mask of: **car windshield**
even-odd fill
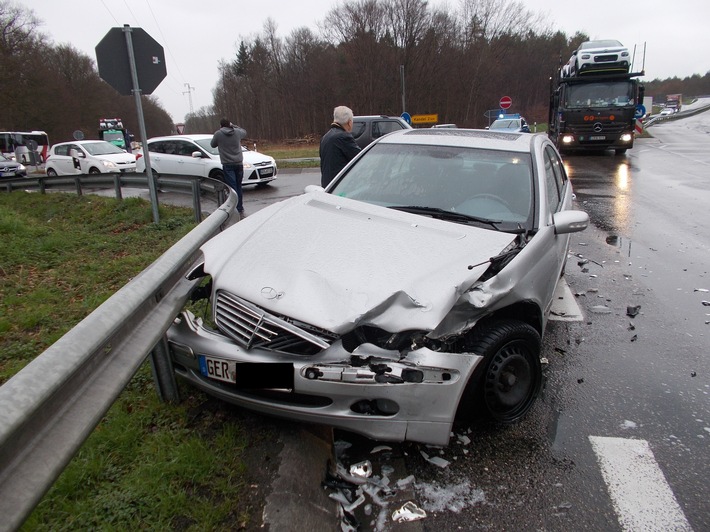
[[[360,158],[328,191],[333,194],[365,202],[457,222],[492,227],[502,230],[515,231],[531,226],[533,210],[532,167],[530,154],[524,153],[456,147],[389,144],[377,144]]]
[[[622,47],[624,46],[618,41],[616,40],[601,40],[597,41],[590,41],[582,43],[579,48],[580,50],[601,48]]]
[[[516,119],[501,119],[494,121],[490,128],[491,129],[511,129],[516,130],[521,128],[520,120]]]
[[[215,156],[219,156],[219,152],[217,148],[213,148],[210,144],[212,138],[205,138],[203,139],[194,139],[193,141],[198,145],[204,150],[210,154]]]
[[[101,155],[118,154],[125,153],[123,150],[112,144],[108,142],[97,142],[93,143],[86,143],[81,146],[90,154],[95,156],[97,155]]]
[[[567,91],[566,98],[566,106],[569,108],[600,108],[612,106],[627,106],[634,105],[633,92],[633,87],[630,81],[620,81],[618,82],[594,83],[575,85],[570,85]]]

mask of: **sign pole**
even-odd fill
[[[135,99],[138,117],[139,132],[143,143],[143,157],[145,158],[146,172],[148,180],[153,218],[155,224],[159,223],[159,214],[156,185],[150,164],[149,152],[147,144],[147,139],[141,97],[141,92],[139,85],[131,34],[132,28],[127,24],[123,26],[123,31],[125,35],[128,53],[133,86],[133,92]]]

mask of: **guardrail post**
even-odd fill
[[[38,180],[40,193],[43,194],[45,194],[45,181],[44,177],[39,177]]]
[[[82,196],[81,179],[81,177],[75,177],[74,180],[75,182],[76,192],[78,196]]]
[[[199,178],[193,179],[191,183],[192,187],[193,207],[196,222],[199,223],[202,221],[202,216],[200,195],[201,195],[200,185]]]
[[[121,200],[122,200],[121,178],[121,174],[114,174],[113,178],[114,180],[114,186],[116,199]]]
[[[171,403],[180,403],[180,397],[169,354],[166,335],[155,345],[150,355],[151,369],[159,398],[163,401]]]

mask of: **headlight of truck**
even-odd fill
[[[623,142],[630,142],[632,139],[632,134],[630,133],[625,133],[621,135],[620,140]]]

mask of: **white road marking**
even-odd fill
[[[588,436],[596,455],[621,528],[626,531],[660,532],[671,531],[693,531],[656,461],[646,440]]]
[[[558,283],[553,298],[549,319],[552,321],[583,321],[583,315],[574,295],[563,277]]]

